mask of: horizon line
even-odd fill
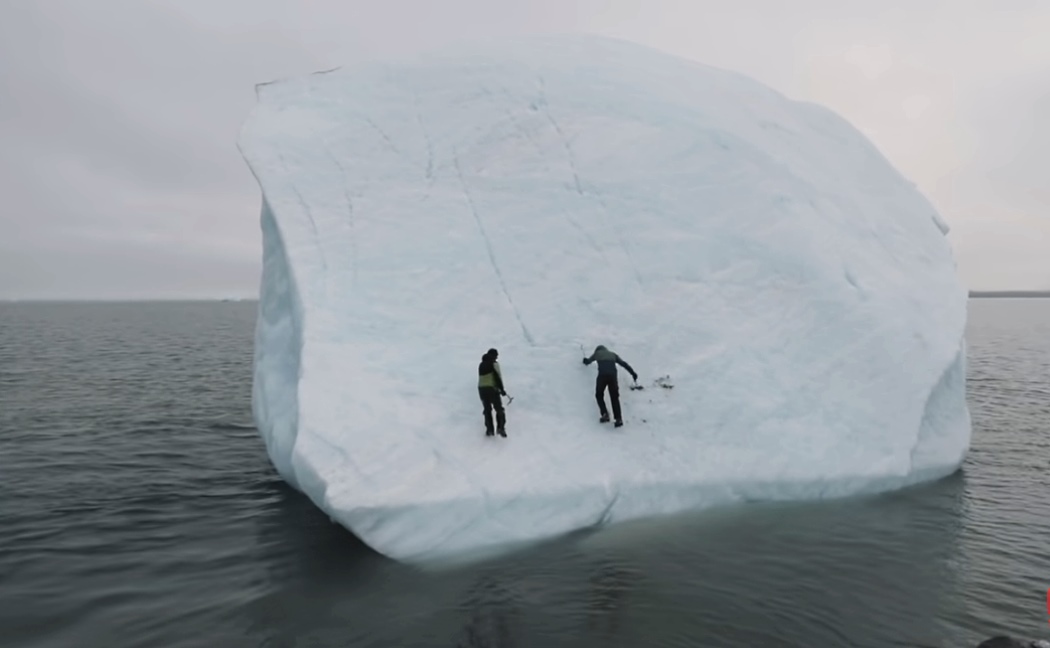
[[[221,297],[199,296],[167,297],[160,296],[156,297],[0,297],[0,303],[155,303],[204,302],[259,302],[259,296],[233,296]],[[968,291],[968,297],[973,298],[1006,297],[1050,297],[1050,289],[983,289]]]

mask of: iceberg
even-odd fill
[[[259,85],[237,143],[262,192],[263,264],[254,356],[253,411],[266,450],[280,476],[378,553],[413,565],[491,555],[600,525],[754,501],[815,499],[884,492],[954,473],[969,450],[971,423],[965,397],[966,290],[958,277],[945,223],[928,200],[852,125],[825,107],[790,99],[747,77],[618,40],[587,36],[554,36],[474,44],[396,60],[370,62]],[[620,369],[623,428],[598,423],[594,368],[580,361],[601,343],[618,353],[640,374],[638,391]],[[485,438],[476,367],[488,348],[497,348],[510,402],[506,407],[508,438]]]

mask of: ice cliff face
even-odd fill
[[[892,488],[954,472],[967,452],[971,426],[965,400],[966,291],[957,277],[944,225],[928,202],[851,125],[822,107],[794,102],[747,78],[616,41],[583,38],[522,41],[393,64],[359,66],[263,85],[239,143],[263,193],[264,268],[256,343],[254,413],[270,456],[281,476],[378,551],[399,560],[420,561],[501,549],[600,523],[756,499],[818,498]],[[638,369],[646,391],[620,390],[627,426],[616,430],[598,424],[593,370],[579,360],[597,344],[606,344]],[[485,439],[476,382],[476,363],[488,347],[497,347],[513,404],[507,408],[509,439]],[[651,381],[667,374],[675,388],[662,390]]]

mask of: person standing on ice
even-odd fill
[[[497,361],[498,351],[492,347],[484,354],[478,368],[479,378],[478,385],[479,395],[484,407],[483,411],[486,429],[486,436],[494,436],[494,429],[492,417],[492,409],[496,411],[496,432],[502,437],[506,438],[505,425],[505,411],[501,399],[506,393],[503,383],[500,368]]]
[[[638,376],[631,366],[615,353],[609,350],[603,345],[598,345],[591,356],[583,359],[583,364],[588,365],[596,361],[598,365],[595,396],[601,415],[600,422],[604,423],[610,421],[604,398],[604,391],[608,388],[615,422],[615,428],[623,425],[619,396],[617,371],[616,364],[624,367],[632,376],[633,380],[637,382]]]

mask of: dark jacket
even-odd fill
[[[615,376],[617,373],[616,364],[624,367],[632,376],[635,381],[637,380],[637,374],[632,367],[615,353],[609,350],[604,345],[598,345],[591,357],[583,359],[583,364],[588,365],[594,362],[598,362],[598,375],[611,375]]]

